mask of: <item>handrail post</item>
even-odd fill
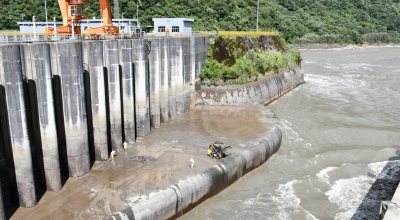
[[[74,27],[74,19],[72,19],[71,22],[72,26],[71,24],[72,30],[72,35],[70,39],[75,39],[75,34],[74,30],[75,32]]]
[[[38,41],[39,40],[37,36],[36,29],[36,20],[34,15],[32,18],[33,23],[34,35],[32,39],[32,41]]]

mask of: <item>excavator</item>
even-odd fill
[[[88,19],[83,16],[82,9],[83,5],[89,4],[89,0],[58,0],[63,19],[63,26],[56,28],[56,33],[53,28],[49,28],[45,29],[44,34],[59,34],[70,35],[74,33],[77,34],[81,34],[81,30],[80,25],[82,19]],[[109,36],[114,36],[119,34],[119,28],[112,25],[111,14],[111,8],[109,0],[99,0],[102,16],[103,21],[103,25],[99,27],[89,28],[85,31],[89,38],[99,38],[104,35]]]

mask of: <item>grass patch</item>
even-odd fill
[[[218,36],[216,40],[216,44],[210,46],[205,65],[201,72],[200,72],[201,84],[206,85],[221,85],[242,84],[254,81],[258,79],[284,70],[291,66],[293,66],[301,63],[302,59],[299,52],[288,48],[286,46],[280,39],[270,39],[269,41],[264,38],[259,38],[251,36],[247,40],[246,48],[242,48],[236,44],[236,37],[229,36],[225,38]],[[277,45],[275,41],[279,41],[279,49],[272,49]],[[240,37],[242,40],[243,36]]]

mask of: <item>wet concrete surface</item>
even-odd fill
[[[90,172],[82,177],[69,178],[61,191],[53,192],[46,192],[37,205],[32,208],[19,208],[11,219],[103,219],[140,201],[147,198],[149,194],[165,189],[181,180],[199,173],[217,164],[218,160],[210,158],[206,155],[209,144],[218,141],[223,141],[234,148],[226,150],[227,154],[241,151],[250,147],[265,136],[266,132],[277,123],[273,113],[264,106],[197,106],[185,113],[178,116],[166,124],[161,124],[161,128],[152,131],[150,135],[143,138],[138,138],[136,144],[128,146],[128,150],[119,152],[114,160],[95,162]],[[195,162],[193,170],[189,166],[189,161],[192,156]],[[225,160],[229,160],[229,156]]]

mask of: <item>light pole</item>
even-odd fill
[[[47,21],[48,23],[47,16],[47,4],[46,0],[45,1],[45,10],[46,22],[46,26],[48,29],[48,24]]]
[[[123,17],[124,13],[122,13],[122,19],[124,27],[125,27],[125,22],[124,24]],[[125,31],[125,28],[124,29]]]
[[[258,32],[258,24],[259,10],[259,0],[257,2],[257,23],[256,32]]]
[[[141,7],[141,3],[140,0],[138,0],[137,3],[137,20],[138,28],[140,28],[139,23],[140,25],[138,18],[138,9],[140,5]]]
[[[25,15],[26,14],[21,14],[22,21],[23,23],[23,18]],[[24,24],[22,24],[22,32],[24,32]]]

